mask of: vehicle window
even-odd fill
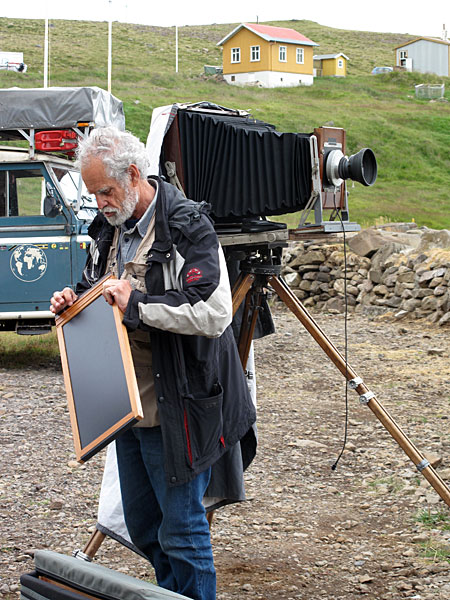
[[[45,187],[44,177],[39,169],[23,169],[19,170],[9,170],[0,172],[0,216],[20,216],[37,215],[41,214],[41,202],[43,191]]]
[[[97,207],[95,196],[89,194],[85,185],[80,176],[79,172],[55,168],[53,170],[59,182],[60,188],[66,200],[72,204],[76,203],[78,196],[78,188],[81,182],[81,204],[89,208],[95,208]]]
[[[7,212],[6,205],[6,187],[4,182],[5,182],[6,175],[4,171],[0,171],[0,217],[2,217],[6,216]]]

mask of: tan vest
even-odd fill
[[[154,386],[152,370],[152,355],[149,336],[147,332],[138,329],[129,333],[130,346],[144,414],[143,418],[135,427],[153,427],[160,424]],[[155,215],[153,215],[148,229],[137,250],[133,261],[125,263],[121,278],[129,281],[133,289],[146,293],[145,279],[147,254],[154,241],[155,229]],[[111,271],[117,278],[118,274],[117,265],[117,249],[120,229],[116,228],[112,244],[108,255],[106,272]]]

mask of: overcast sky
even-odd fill
[[[361,0],[323,0],[304,2],[297,0],[273,0],[245,1],[227,0],[220,2],[190,2],[186,0],[158,1],[130,0],[17,0],[8,2],[4,0],[0,7],[0,17],[45,18],[47,12],[49,18],[59,19],[92,20],[108,21],[111,15],[113,21],[165,26],[222,23],[258,22],[295,19],[307,19],[332,27],[369,31],[404,33],[415,35],[441,37],[444,23],[450,31],[450,0],[410,0],[406,1],[392,0],[380,0],[376,2],[365,2]]]

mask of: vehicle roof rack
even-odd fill
[[[94,127],[113,125],[124,131],[125,120],[122,102],[108,92],[98,87],[56,87],[52,88],[12,88],[0,90],[0,140],[27,140],[30,158],[34,158],[36,151],[57,153],[72,159],[79,139],[85,137]]]

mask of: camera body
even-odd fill
[[[333,210],[337,206],[343,211],[345,207],[345,186],[343,181],[339,186],[334,186],[327,176],[326,171],[328,160],[332,155],[333,151],[340,151],[344,156],[346,151],[346,133],[344,129],[332,127],[325,126],[314,129],[314,134],[317,139],[320,170],[320,174],[322,198],[322,208]]]
[[[269,228],[267,217],[296,212],[300,213],[299,228],[313,228],[325,231],[360,230],[359,225],[349,223],[346,182],[349,178],[371,186],[376,179],[376,161],[372,151],[367,148],[348,159],[345,155],[346,130],[333,127],[318,127],[311,133],[279,133],[273,125],[255,119],[246,111],[225,108],[205,101],[192,105],[175,104],[153,115],[147,147],[161,148],[155,171],[179,186],[190,199],[210,203],[211,215],[217,227],[233,225],[237,228]],[[324,219],[324,211],[330,211],[329,221]],[[159,117],[164,117],[166,122],[161,124]],[[315,219],[310,222],[312,213]]]

